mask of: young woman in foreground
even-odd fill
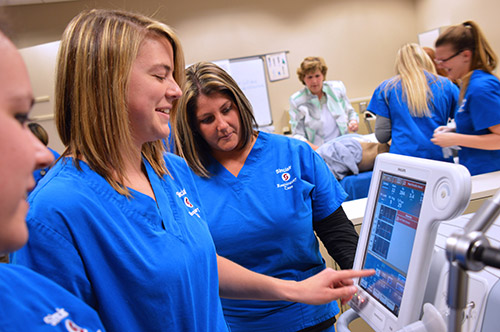
[[[53,158],[51,152],[33,135],[28,127],[29,114],[34,98],[27,71],[20,54],[12,43],[0,30],[0,154],[2,158],[0,166],[0,255],[7,254],[24,246],[28,238],[28,234],[25,219],[28,208],[26,201],[26,195],[35,185],[33,170],[51,165]],[[71,293],[52,281],[22,266],[0,263],[0,331],[5,332],[32,331],[71,331],[84,330],[90,332],[105,332],[96,312]]]

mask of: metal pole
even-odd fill
[[[450,309],[450,313],[448,323],[448,331],[453,332],[460,332],[463,316],[463,311],[465,308],[467,299],[468,277],[467,272],[455,261],[449,263],[450,264],[448,288],[448,294],[447,303]]]

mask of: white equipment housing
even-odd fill
[[[355,285],[360,289],[349,305],[376,331],[396,331],[418,320],[421,316],[426,286],[432,260],[434,244],[440,222],[460,216],[468,205],[471,192],[470,172],[462,165],[386,153],[378,155],[374,168],[353,269],[363,269],[372,268],[376,270],[376,275],[355,280]]]

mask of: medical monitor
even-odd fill
[[[356,280],[355,284],[358,288],[358,293],[350,302],[351,307],[376,331],[395,331],[419,319],[423,303],[423,298],[439,221],[451,219],[461,214],[466,207],[470,198],[471,184],[470,175],[466,168],[460,165],[386,153],[377,156],[372,178],[354,264],[354,269],[375,269],[375,275]]]

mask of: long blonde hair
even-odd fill
[[[469,50],[472,52],[472,56],[470,70],[462,79],[461,88],[459,98],[460,102],[462,100],[468,87],[472,71],[479,69],[493,75],[493,72],[498,64],[497,56],[489,44],[479,26],[473,21],[466,21],[461,24],[452,26],[445,30],[438,38],[435,43],[436,47],[447,45],[451,45],[455,52]]]
[[[407,105],[411,115],[417,117],[432,116],[429,107],[429,101],[432,99],[433,95],[429,85],[427,75],[431,74],[437,81],[436,70],[433,61],[419,45],[414,43],[410,43],[402,46],[398,51],[395,63],[396,76],[390,80],[383,90],[386,93],[401,81],[403,100]]]
[[[64,32],[59,51],[57,72],[55,117],[58,131],[62,141],[66,148],[62,155],[71,155],[75,157],[76,168],[80,168],[77,158],[86,160],[90,168],[105,178],[115,190],[124,195],[130,194],[127,188],[123,186],[125,175],[125,157],[121,147],[132,146],[132,139],[127,108],[127,94],[130,71],[142,41],[150,35],[168,39],[174,50],[174,78],[178,84],[182,86],[184,75],[184,58],[179,40],[171,29],[164,24],[142,15],[116,10],[94,10],[82,11],[71,21]],[[144,144],[142,148],[142,154],[151,164],[156,173],[161,176],[167,173],[163,158],[164,146],[161,140]]]

